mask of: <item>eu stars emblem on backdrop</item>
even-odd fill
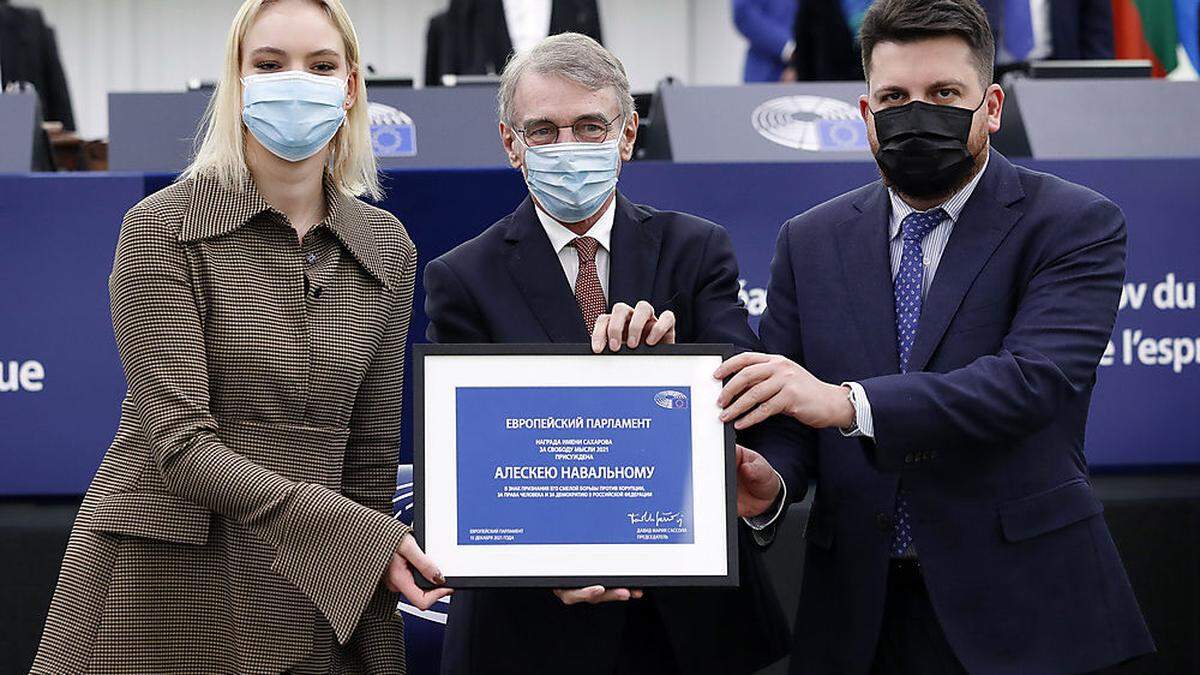
[[[415,139],[415,125],[409,116],[396,108],[372,101],[369,105],[369,113],[371,121],[371,134],[373,150],[376,157],[402,157],[413,156],[417,154]]]

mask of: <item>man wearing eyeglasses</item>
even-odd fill
[[[623,67],[613,55],[589,37],[570,33],[551,37],[510,62],[502,77],[499,100],[499,133],[512,166],[523,172],[530,194],[514,211],[476,237],[427,265],[424,275],[430,341],[445,343],[586,343],[596,352],[674,342],[731,343],[747,351],[760,348],[738,299],[738,269],[726,230],[701,218],[630,203],[615,187],[622,162],[631,157],[639,123]],[[711,590],[644,590],[623,588],[459,590],[451,603],[443,652],[443,674],[541,673],[614,674],[751,673],[779,659],[788,647],[786,623],[757,551],[745,548],[740,552],[741,588]],[[775,507],[780,478],[761,455],[739,448],[739,514],[752,519]]]

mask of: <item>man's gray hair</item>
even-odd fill
[[[498,97],[498,112],[500,120],[512,126],[513,102],[520,77],[527,71],[548,75],[561,76],[593,91],[608,87],[613,87],[620,106],[622,119],[627,121],[633,117],[634,104],[624,66],[612,53],[590,37],[577,33],[563,33],[546,38],[530,51],[513,57],[502,72]]]

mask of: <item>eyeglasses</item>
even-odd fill
[[[582,118],[570,125],[560,127],[547,120],[531,122],[522,129],[516,130],[528,146],[538,146],[552,144],[558,141],[560,130],[570,128],[576,141],[591,143],[601,143],[606,140],[612,125],[621,116],[620,112],[609,121],[597,116],[590,116]]]

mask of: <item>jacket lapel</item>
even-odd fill
[[[909,366],[911,371],[924,370],[968,290],[996,249],[1023,213],[1013,205],[1024,197],[1016,169],[998,152],[992,151],[987,169],[956,222],[923,306]]]
[[[542,326],[550,342],[580,343],[587,342],[589,337],[573,290],[568,283],[559,260],[538,219],[531,199],[527,197],[510,217],[506,240],[509,246],[505,253],[506,265],[510,274],[522,292],[522,296]]]
[[[890,208],[887,189],[878,182],[865,189],[862,196],[854,203],[858,213],[840,227],[836,236],[843,269],[844,285],[849,296],[848,311],[854,316],[877,374],[898,373],[899,365],[895,325],[894,295],[891,269],[888,227]]]
[[[609,283],[608,309],[620,301],[633,306],[640,300],[650,300],[661,246],[661,232],[649,224],[650,213],[631,203],[618,192],[616,198],[615,214],[610,244]]]

